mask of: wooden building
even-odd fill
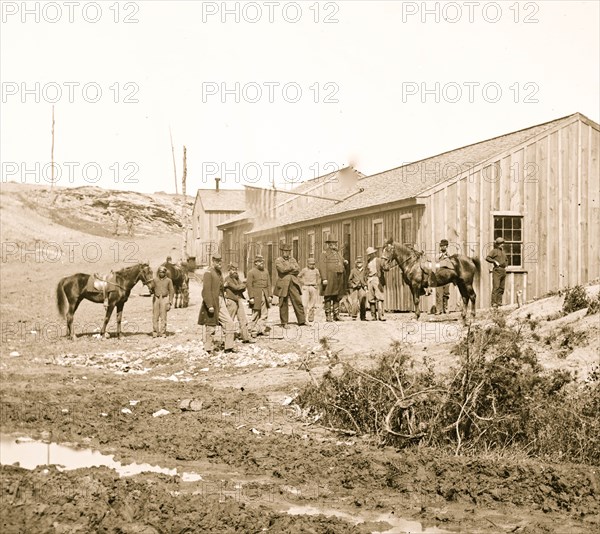
[[[229,248],[242,264],[247,264],[255,253],[262,253],[272,274],[274,259],[279,253],[279,244],[284,241],[292,243],[294,255],[303,266],[310,255],[319,261],[327,234],[337,235],[342,252],[351,263],[370,246],[380,248],[387,237],[406,243],[413,243],[432,258],[438,254],[438,243],[443,237],[450,241],[449,253],[460,252],[482,259],[482,273],[476,283],[479,307],[489,307],[491,287],[490,264],[484,262],[495,238],[503,235],[510,261],[504,298],[506,304],[529,300],[551,291],[596,279],[600,276],[600,179],[598,155],[600,132],[598,124],[578,113],[566,117],[474,144],[370,176],[359,176],[358,185],[363,191],[340,202],[293,196],[278,204],[273,218],[261,221],[249,212],[220,225]],[[408,287],[402,281],[397,267],[388,273],[386,308],[408,312],[413,306]],[[351,195],[333,173],[301,185],[296,191],[340,199]],[[450,309],[457,307],[458,291],[452,288]],[[433,303],[433,296],[422,300],[422,308],[427,311]]]
[[[245,192],[241,190],[229,190],[220,188],[219,184],[220,180],[217,177],[215,189],[198,189],[194,202],[191,225],[191,234],[188,238],[187,255],[196,257],[196,262],[200,265],[208,265],[211,252],[216,250],[220,247],[222,240],[222,235],[218,228],[219,224],[246,210]]]

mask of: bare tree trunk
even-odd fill
[[[54,183],[54,128],[55,124],[54,113],[54,104],[52,107],[52,133],[51,156],[51,185],[50,190],[52,194]]]
[[[187,151],[185,145],[183,148],[183,163],[182,186],[182,214],[181,218],[183,227],[182,257],[182,261],[185,261],[187,258],[187,235],[188,231],[187,210],[186,188],[187,168]]]
[[[178,193],[178,187],[176,173],[176,164],[175,159],[174,148],[172,138],[171,129],[169,126],[170,139],[171,143],[172,153],[174,172],[175,189],[175,193],[177,195]]]

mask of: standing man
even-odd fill
[[[234,347],[234,336],[235,328],[227,307],[224,294],[224,283],[221,271],[221,258],[220,254],[216,253],[212,257],[212,267],[205,272],[203,280],[202,296],[203,300],[198,320],[198,325],[205,325],[204,334],[204,348],[210,355],[213,350],[213,341],[212,337],[219,323],[223,329],[225,336],[225,353],[235,352]]]
[[[436,314],[447,314],[447,305],[449,300],[450,288],[450,283],[442,286],[436,286]],[[439,265],[438,269],[445,266],[444,262],[450,258],[447,252],[448,244],[448,240],[443,238],[440,242],[440,254],[438,260]]]
[[[302,284],[302,301],[304,309],[307,315],[308,322],[312,323],[314,320],[314,315],[318,297],[318,289],[320,286],[321,280],[319,271],[315,268],[315,259],[312,257],[308,259],[307,267],[303,268],[298,277]]]
[[[153,280],[153,329],[152,336],[155,337],[159,336],[166,337],[167,313],[171,308],[174,295],[174,289],[171,279],[167,277],[167,271],[164,266],[160,266],[157,271],[157,276]]]
[[[305,318],[304,308],[302,304],[300,279],[298,279],[299,269],[299,265],[295,258],[291,257],[291,245],[285,243],[281,245],[282,256],[277,258],[275,264],[278,274],[278,278],[275,285],[274,294],[279,297],[280,319],[282,327],[286,327],[288,322],[289,304],[290,299],[297,319],[298,326],[306,325]]]
[[[505,240],[501,237],[497,237],[494,243],[494,247],[486,258],[486,261],[494,265],[492,272],[492,280],[493,282],[491,300],[492,307],[496,308],[502,305],[502,300],[505,286],[506,272],[508,261],[507,257],[502,247]]]
[[[340,299],[345,293],[345,285],[344,280],[345,266],[348,262],[341,255],[338,251],[338,240],[330,236],[326,241],[327,248],[323,255],[322,261],[319,269],[322,281],[322,286],[321,293],[324,297],[324,304],[326,321],[340,321],[339,310],[339,303]]]
[[[366,319],[366,301],[368,284],[367,283],[367,273],[364,266],[362,257],[357,257],[355,261],[355,266],[350,273],[349,279],[351,310],[352,319],[356,320],[358,313],[359,308],[360,310],[360,320],[365,321]]]
[[[368,298],[370,305],[372,320],[376,320],[385,321],[384,312],[384,288],[386,284],[384,272],[389,270],[387,263],[377,256],[377,250],[372,247],[367,247],[367,268],[368,290]]]
[[[253,336],[262,335],[271,328],[265,327],[264,323],[268,316],[268,310],[272,302],[272,296],[270,275],[265,269],[264,259],[262,255],[256,255],[254,262],[254,266],[248,273],[246,284],[249,297],[249,303],[252,309],[252,315],[250,323],[250,331]]]
[[[224,281],[225,295],[227,308],[232,320],[238,319],[240,327],[241,336],[243,343],[250,343],[251,341],[248,329],[248,324],[244,301],[245,297],[244,292],[246,288],[246,284],[239,279],[238,266],[235,262],[229,265],[229,272]]]

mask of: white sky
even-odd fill
[[[329,171],[329,161],[341,166],[350,162],[367,175],[579,111],[598,123],[600,86],[599,2],[562,1],[514,2],[422,2],[376,1],[300,2],[300,21],[288,23],[298,12],[293,3],[281,1],[271,4],[273,22],[269,22],[269,6],[263,3],[176,1],[99,2],[101,14],[92,3],[79,0],[77,5],[60,2],[2,2],[1,53],[2,106],[1,139],[2,180],[43,180],[42,168],[50,162],[52,100],[59,85],[63,96],[55,103],[55,160],[63,172],[58,186],[92,185],[145,192],[175,191],[169,127],[172,131],[179,179],[182,171],[182,145],[188,146],[188,194],[200,187],[213,187],[216,174],[224,178],[224,187],[240,187],[244,184],[267,186],[271,170],[277,164],[276,183],[283,186],[282,166],[288,164],[290,178],[297,164],[304,180]],[[256,83],[264,90],[259,102],[236,101],[232,93],[223,104],[220,93],[203,97],[203,84],[225,84],[232,89],[237,81],[254,99]],[[285,102],[281,88],[286,83],[298,84],[303,93],[298,103]],[[88,102],[81,91],[84,84],[97,84],[103,92],[97,103]],[[440,83],[440,101],[419,91],[422,83],[432,89]],[[239,22],[232,13],[222,20],[224,5],[233,10],[238,6]],[[444,96],[455,100],[457,85],[464,91],[456,103],[444,101]],[[403,96],[403,83],[417,90],[417,94]],[[263,176],[259,182],[243,180],[256,174],[257,168]],[[268,82],[274,83],[274,102],[269,102]],[[263,12],[256,24],[242,19],[257,17],[257,5]],[[69,102],[69,81],[74,85],[74,102]],[[477,83],[470,103],[468,82]],[[503,91],[497,102],[491,102],[498,87]],[[94,85],[88,86],[87,100],[94,97]],[[443,19],[443,15],[461,19],[454,24]],[[319,85],[319,101],[315,103],[315,84]],[[101,178],[94,182],[95,169],[101,170]],[[123,103],[128,95],[140,102]],[[485,99],[481,87],[489,83],[488,91]],[[127,15],[139,22],[123,23]],[[116,104],[115,83],[121,88]],[[34,93],[22,94],[23,84]],[[287,97],[296,96],[291,85]],[[23,5],[33,12],[24,16]],[[87,164],[87,181],[81,170]],[[434,11],[423,19],[426,8]],[[324,23],[325,16],[338,22]]]

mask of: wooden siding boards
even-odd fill
[[[491,284],[490,266],[484,259],[493,244],[493,212],[502,210],[523,215],[523,269],[508,272],[504,303],[516,303],[517,292],[521,290],[524,300],[541,296],[549,291],[588,281],[600,276],[600,247],[596,236],[600,235],[599,134],[597,125],[577,114],[572,119],[541,133],[468,170],[452,181],[442,182],[420,194],[411,206],[409,200],[356,212],[343,213],[312,221],[304,221],[291,227],[275,228],[248,235],[240,234],[240,240],[274,243],[274,256],[279,253],[278,245],[282,235],[291,243],[293,236],[299,239],[299,262],[304,266],[308,252],[308,231],[315,232],[315,258],[319,262],[323,248],[322,233],[326,227],[342,241],[342,224],[350,222],[351,246],[351,268],[357,255],[364,255],[367,247],[373,245],[373,220],[384,219],[384,238],[401,239],[402,216],[412,216],[412,240],[432,257],[437,256],[439,239],[446,237],[465,254],[479,257],[482,263],[482,273],[475,286],[478,307],[489,307]],[[409,311],[413,308],[410,292],[401,278],[399,269],[395,268],[388,274],[387,309]],[[427,310],[434,303],[434,298],[422,299],[422,309]],[[457,290],[451,289],[451,305],[459,300]]]
[[[588,193],[588,215],[591,227],[588,231],[589,239],[589,253],[588,264],[589,268],[588,279],[597,279],[600,275],[600,246],[598,236],[600,233],[600,172],[599,149],[600,135],[597,130],[590,128],[590,149],[588,185],[587,189]]]

